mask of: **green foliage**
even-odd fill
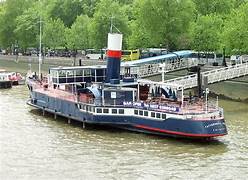
[[[120,6],[117,2],[113,2],[112,0],[102,0],[97,4],[95,13],[92,21],[91,28],[91,35],[92,41],[94,48],[96,48],[100,49],[106,47],[107,43],[107,36],[108,32],[110,32],[111,21],[111,17],[113,18],[113,22],[114,26],[118,28],[120,32],[124,33],[124,43],[126,39],[125,36],[129,35],[128,34],[128,30],[127,21],[128,23],[127,17],[125,17],[124,13]]]
[[[193,40],[192,41],[192,45],[195,50],[202,51],[214,51],[220,48],[220,39],[222,26],[223,22],[221,18],[219,16],[213,15],[206,15],[204,16],[200,16],[194,24],[193,22],[192,29],[192,36]]]
[[[1,8],[0,25],[0,41],[3,47],[7,48],[13,46],[11,45],[16,43],[16,37],[14,31],[16,28],[16,20],[17,16],[21,15],[25,9],[26,8],[27,8],[32,4],[31,2],[33,1],[29,0],[8,0],[4,2]]]
[[[44,27],[42,39],[43,39],[43,43],[46,45],[44,46],[55,49],[57,47],[64,47],[65,45],[65,27],[62,20],[58,19],[49,19],[49,20],[45,22]]]
[[[66,27],[70,27],[73,24],[77,17],[78,16],[82,14],[89,15],[87,16],[92,17],[94,13],[96,5],[99,0],[62,0],[64,1],[58,0],[50,0],[45,2],[47,2],[47,13],[48,13],[50,17],[55,19],[60,18],[64,23]]]
[[[70,27],[73,23],[75,20],[77,16],[81,14],[83,10],[82,5],[83,7],[82,1],[78,0],[62,0],[64,1],[58,0],[52,0],[50,4],[48,9],[48,13],[52,19],[61,19],[65,25],[65,26]]]
[[[213,14],[211,13],[226,15],[224,14],[228,14],[234,6],[235,0],[194,0],[197,9],[199,14],[204,15]]]
[[[83,9],[83,13],[81,14],[87,15],[89,17],[93,17],[93,15],[94,15],[97,3],[101,2],[99,1],[101,0],[86,0],[82,1],[83,3],[82,7]]]
[[[139,23],[139,21],[131,21],[129,24],[130,27],[132,32],[131,36],[129,36],[128,41],[129,49],[134,49],[143,48],[152,47],[151,42],[151,38],[147,32],[145,30]]]
[[[36,43],[37,36],[39,33],[39,21],[38,6],[33,6],[36,8],[30,8],[23,12],[23,14],[17,17],[16,20],[16,27],[14,31],[15,34],[20,47],[21,46],[24,50],[25,49],[28,47],[37,47],[38,45],[37,41]]]
[[[234,0],[234,7],[239,7],[239,6],[248,2],[248,0]]]
[[[223,46],[225,46],[229,54],[236,53],[247,53],[248,51],[248,2],[244,4],[243,4],[237,9],[233,10],[231,14],[228,17],[226,23],[225,21],[225,26],[223,34],[222,33],[223,39]]]
[[[150,40],[149,46],[159,47],[161,43],[161,45],[170,49],[174,49],[180,47],[180,41],[181,37],[185,36],[189,28],[189,23],[192,19],[194,11],[194,4],[189,0],[180,1],[162,0],[137,0],[134,5],[135,11],[136,19],[134,23],[136,24],[132,30],[133,33],[130,42],[132,42],[138,37],[136,32],[137,28],[144,32],[143,35],[147,35],[146,39]]]
[[[72,26],[71,28],[66,30],[66,37],[67,47],[70,49],[86,49],[91,46],[89,41],[91,39],[89,38],[89,34],[90,28],[89,30],[90,22],[90,18],[86,15],[80,15],[82,16],[78,16],[75,22]]]
[[[37,47],[39,43],[39,20],[41,16],[42,22],[43,42],[45,46],[52,48],[61,47],[66,47],[74,49],[103,48],[107,46],[107,34],[110,30],[111,18],[114,25],[118,30],[114,28],[114,32],[120,31],[124,36],[124,48],[135,49],[149,47],[164,47],[170,50],[179,49],[188,49],[192,48],[202,51],[210,51],[219,50],[225,47],[229,53],[248,53],[247,23],[248,15],[248,0],[113,0],[28,0],[6,0],[0,2],[0,47],[10,49],[17,43],[21,48],[25,49],[28,47]]]

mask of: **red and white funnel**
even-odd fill
[[[108,58],[107,67],[106,82],[117,81],[117,83],[120,79],[120,68],[122,49],[122,39],[123,35],[122,34],[114,33],[108,33],[108,41],[107,60]]]

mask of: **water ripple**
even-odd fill
[[[87,127],[84,130],[79,124],[73,123],[69,126],[63,118],[53,119],[51,115],[42,116],[42,113],[26,105],[26,101],[28,93],[23,85],[9,90],[0,90],[0,141],[1,145],[0,152],[0,175],[1,179],[232,179],[236,177],[243,179],[247,176],[248,168],[248,160],[247,156],[248,150],[248,124],[247,117],[239,111],[239,118],[231,110],[226,114],[229,130],[229,135],[210,142],[198,142],[186,140],[179,140],[123,131],[107,129],[100,127]]]

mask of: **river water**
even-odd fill
[[[16,86],[11,89],[5,90],[0,90],[0,179],[247,179],[248,173],[248,104],[224,100],[220,100],[220,105],[225,109],[225,117],[229,133],[226,137],[221,137],[209,142],[203,142],[160,137],[107,128],[96,126],[87,126],[85,130],[80,123],[67,124],[64,118],[53,119],[52,115],[47,114],[43,117],[41,112],[27,105],[28,92],[26,86]],[[17,69],[21,70],[16,66],[11,68],[12,70]]]

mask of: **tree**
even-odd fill
[[[94,13],[96,5],[99,0],[62,0],[64,1],[58,0],[51,0],[46,2],[47,4],[47,13],[51,18],[55,19],[59,18],[62,20],[66,27],[71,27],[71,26],[79,15],[87,15],[90,17],[92,17]]]
[[[83,9],[83,13],[81,14],[86,15],[91,18],[92,18],[95,12],[97,3],[101,2],[99,1],[101,0],[84,0],[83,3],[82,7]]]
[[[65,27],[62,20],[58,19],[49,19],[44,25],[43,35],[42,39],[46,46],[54,49],[57,47],[65,47]]]
[[[0,2],[0,25],[3,25],[3,17],[5,12],[3,4],[3,2]],[[1,33],[0,34],[0,47],[3,47],[4,45],[4,44],[1,39]],[[1,29],[0,31],[1,32]]]
[[[230,13],[230,12],[234,6],[234,4],[236,0],[194,0],[195,4],[196,4],[196,8],[198,12],[198,14],[203,15],[205,15],[212,14],[212,13],[225,15]]]
[[[15,35],[20,47],[21,47],[24,49],[26,49],[28,47],[38,47],[37,37],[39,33],[39,18],[40,16],[39,12],[39,8],[38,4],[34,4],[34,6],[30,8],[23,12],[23,14],[17,17],[16,20],[16,28],[14,31]]]
[[[127,39],[128,33],[128,27],[127,22],[128,22],[127,18],[124,14],[123,10],[121,9],[119,4],[117,2],[110,0],[102,0],[97,4],[96,9],[91,25],[91,32],[90,30],[92,40],[92,44],[94,48],[100,49],[106,47],[107,43],[107,35],[110,31],[111,21],[111,16],[113,21],[114,26],[118,28],[120,32],[124,34],[124,46],[125,44]]]
[[[67,47],[71,49],[86,49],[90,47],[89,43],[89,32],[90,18],[86,15],[80,15],[82,16],[78,16],[76,20],[72,26],[71,27],[71,28],[66,30],[66,39]]]
[[[238,7],[243,4],[248,2],[248,0],[234,0],[234,7]]]
[[[16,43],[16,37],[14,31],[16,28],[16,18],[23,13],[24,10],[32,5],[32,0],[7,0],[2,3],[1,5],[0,22],[0,39],[1,45],[5,48],[11,48],[12,45]]]
[[[139,24],[139,21],[132,20],[131,22],[130,20],[129,26],[132,32],[131,36],[129,36],[128,41],[128,49],[134,49],[143,48],[152,47],[151,42],[152,42],[151,37],[142,26],[142,25]]]
[[[220,43],[221,31],[223,23],[222,19],[218,16],[211,14],[213,15],[200,16],[194,24],[193,22],[192,29],[192,46],[195,50],[202,51],[214,51],[220,48]]]
[[[191,0],[178,1],[164,0],[136,0],[134,5],[134,9],[135,13],[134,14],[136,20],[135,24],[139,27],[135,27],[135,29],[132,29],[132,35],[131,39],[136,37],[136,28],[147,32],[142,34],[149,36],[144,38],[150,40],[150,46],[158,47],[161,45],[170,49],[174,49],[179,47],[179,41],[180,37],[187,33],[189,28],[189,25],[192,20],[193,15],[194,11],[194,5]],[[129,41],[132,42],[133,40]]]
[[[230,14],[225,22],[224,31],[222,35],[223,39],[223,46],[225,46],[226,47],[227,53],[231,54],[234,53],[248,53],[248,10],[247,12],[248,6],[248,2],[239,6],[239,8],[232,11],[232,13]]]

